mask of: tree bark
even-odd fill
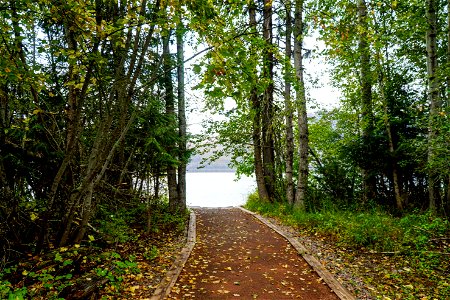
[[[250,97],[250,106],[252,110],[252,134],[253,150],[254,160],[255,176],[257,184],[258,195],[260,200],[265,202],[269,201],[269,195],[266,188],[264,174],[262,156],[261,127],[261,101],[258,95],[256,86],[258,85],[257,71],[255,66],[252,73],[252,87]],[[253,34],[257,35],[256,20],[256,3],[252,0],[249,5],[249,26],[251,29]],[[253,45],[251,46],[250,55],[253,59],[256,55]]]
[[[294,202],[295,193],[294,193],[293,170],[294,140],[293,125],[293,107],[291,97],[291,74],[292,38],[292,31],[291,0],[286,0],[285,4],[286,14],[286,40],[285,57],[286,61],[285,66],[285,107],[286,129],[286,199],[288,203],[292,205]]]
[[[437,58],[437,0],[427,0],[426,5],[427,33],[426,31],[427,59],[428,90],[427,92],[430,109],[429,115],[428,136],[428,167],[429,165],[428,181],[429,208],[431,212],[436,213],[439,199],[438,177],[436,171],[432,166],[435,159],[435,154],[434,145],[437,135],[437,127],[436,123],[438,116],[440,106],[439,99],[439,90],[437,74],[436,74],[438,65]]]
[[[63,229],[60,241],[60,246],[73,242],[79,242],[83,239],[87,225],[92,215],[94,206],[93,199],[93,193],[96,187],[102,179],[124,139],[135,117],[135,113],[129,115],[127,107],[131,104],[132,97],[135,93],[135,88],[138,78],[142,71],[142,67],[153,35],[155,25],[152,25],[145,35],[144,43],[139,49],[139,55],[135,54],[128,57],[122,47],[112,49],[119,54],[113,70],[116,84],[112,86],[106,100],[112,105],[99,118],[99,123],[93,145],[89,154],[87,167],[83,174],[79,174],[82,183],[75,187],[68,199],[66,213],[63,219]],[[76,99],[78,107],[76,118],[78,129],[77,135],[80,134],[81,121],[80,117],[84,99],[92,72],[92,66],[89,66],[83,86]],[[125,49],[131,49],[134,37],[135,44],[141,39],[140,32],[130,28],[126,36]],[[81,222],[77,229],[77,235],[71,240],[73,230],[74,216],[78,209]],[[156,18],[157,12],[160,8],[158,4],[152,14],[152,19]],[[125,72],[126,60],[129,64],[129,71]],[[146,0],[142,0],[141,5],[145,6]],[[95,45],[93,51],[97,51],[98,45]],[[95,19],[100,22],[101,17]],[[75,37],[70,35],[67,39]],[[116,112],[121,112],[118,116]],[[79,136],[74,136],[77,140]]]
[[[176,34],[177,42],[177,67],[178,89],[178,111],[179,133],[179,149],[181,157],[179,166],[178,167],[178,193],[179,201],[178,208],[183,212],[186,208],[186,169],[187,159],[186,144],[187,140],[186,129],[185,94],[184,63],[184,48],[183,33],[184,29],[180,15],[180,22],[178,26]]]
[[[269,197],[269,201],[273,202],[275,197],[275,185],[276,181],[275,176],[275,161],[274,144],[273,121],[274,112],[273,111],[273,95],[274,91],[273,72],[274,63],[273,46],[272,17],[273,11],[272,4],[272,0],[264,0],[263,17],[263,37],[265,41],[265,44],[263,56],[263,78],[267,81],[267,85],[264,94],[262,106],[262,143],[263,165],[264,175],[267,192]]]
[[[447,32],[447,67],[450,68],[450,0],[448,0],[447,3],[447,27],[448,25]],[[447,187],[444,208],[445,213],[449,218],[450,214],[450,174],[448,174],[447,177]],[[447,71],[448,76],[447,77],[447,108],[450,108],[450,73],[448,72]]]
[[[296,74],[297,85],[296,90],[296,102],[298,113],[299,147],[298,151],[299,155],[299,174],[294,206],[301,209],[305,209],[305,202],[307,193],[308,181],[308,151],[309,145],[308,129],[306,100],[303,70],[304,69],[303,64],[302,50],[303,44],[303,10],[304,0],[295,0],[295,7],[294,42],[294,63]]]
[[[360,64],[360,77],[361,99],[361,112],[362,134],[363,144],[370,147],[371,140],[370,140],[373,133],[373,125],[372,96],[372,85],[370,75],[370,49],[368,39],[367,8],[365,0],[359,0],[358,5],[358,24],[362,31],[359,35],[359,39],[358,48]],[[362,167],[363,185],[363,202],[366,203],[370,200],[373,200],[376,196],[376,183],[372,168],[367,166]]]
[[[447,181],[446,198],[446,203],[444,205],[444,210],[445,214],[447,217],[448,219],[450,216],[450,175],[448,175],[447,177]]]
[[[164,70],[164,86],[165,90],[166,112],[169,118],[169,122],[172,122],[172,119],[175,119],[175,111],[174,100],[173,85],[171,73],[172,67],[169,48],[170,32],[168,32],[166,36],[163,37],[163,48]],[[177,168],[172,162],[168,162],[167,169],[168,190],[169,194],[169,206],[172,211],[176,211],[178,209],[179,197],[178,193],[177,174]],[[168,153],[172,156],[174,156],[173,149],[172,145],[168,149]],[[168,125],[172,128],[172,123]]]
[[[384,121],[387,135],[388,139],[388,150],[390,155],[393,181],[396,206],[398,211],[403,211],[405,202],[405,196],[402,188],[400,172],[399,172],[397,160],[395,152],[395,147],[393,138],[392,129],[388,107],[388,101],[386,97],[385,92],[384,75],[382,69],[382,64],[383,63],[379,62],[378,74],[378,78],[380,87],[380,96],[383,103],[384,115]]]
[[[80,243],[84,236],[87,228],[88,223],[92,215],[93,207],[92,198],[94,189],[99,183],[103,178],[106,171],[110,165],[115,154],[120,145],[124,140],[133,122],[134,122],[135,114],[134,112],[130,117],[128,121],[122,129],[119,136],[107,153],[106,157],[99,160],[103,163],[98,167],[98,171],[94,172],[93,176],[93,180],[88,180],[88,187],[86,192],[84,192],[83,203],[82,208],[83,210],[81,214],[82,221],[78,232],[75,238],[74,243]]]

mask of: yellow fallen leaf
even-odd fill
[[[230,267],[226,267],[225,270],[230,270],[231,272],[232,268]]]
[[[407,285],[404,286],[404,287],[409,289],[413,289],[414,288],[413,285],[409,284]]]
[[[129,287],[128,290],[132,293],[133,293],[138,289],[141,287],[138,285],[135,286]]]

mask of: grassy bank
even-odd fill
[[[450,273],[450,225],[449,221],[439,217],[435,217],[428,213],[411,213],[399,218],[393,216],[379,209],[373,209],[369,211],[336,210],[332,209],[316,212],[307,212],[296,210],[285,204],[279,203],[261,203],[255,195],[251,195],[245,207],[250,210],[266,216],[275,218],[283,224],[293,227],[296,231],[320,240],[325,243],[332,253],[340,255],[338,266],[348,268],[359,276],[364,285],[369,286],[374,299],[450,299]],[[330,264],[337,263],[332,258]]]

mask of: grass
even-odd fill
[[[379,209],[368,211],[337,210],[331,209],[315,212],[309,212],[295,209],[284,203],[261,203],[256,194],[251,194],[245,206],[249,210],[281,220],[284,224],[330,236],[343,246],[358,248],[363,247],[376,251],[427,251],[431,241],[445,238],[450,231],[450,224],[448,220],[439,217],[435,217],[428,213],[411,213],[401,218],[397,218]]]

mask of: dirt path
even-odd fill
[[[304,299],[339,299],[290,244],[283,238],[251,215],[244,212],[237,208],[228,209],[194,209],[197,216],[197,240],[195,246],[178,279],[174,286],[168,299]]]

